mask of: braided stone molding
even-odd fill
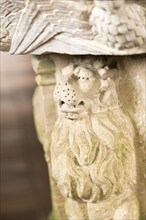
[[[92,30],[96,37],[96,40],[99,40],[99,36],[102,40],[102,41],[110,47],[114,47],[118,49],[130,48],[138,46],[143,44],[145,40],[146,34],[145,26],[146,24],[146,20],[145,16],[146,12],[143,7],[134,3],[127,3],[126,4],[124,0],[112,1],[103,1],[105,2],[95,0],[95,6],[93,10],[92,11],[90,18],[90,22],[93,26]]]

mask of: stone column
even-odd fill
[[[53,94],[56,80],[55,79],[55,73],[56,69],[55,64],[52,58],[48,55],[44,55],[40,56],[33,56],[32,61],[32,65],[34,70],[36,74],[35,78],[38,85],[35,91],[33,100],[34,118],[37,132],[39,140],[40,141],[42,145],[44,150],[44,154],[48,167],[51,189],[53,208],[55,213],[55,217],[58,219],[62,219],[60,218],[66,219],[66,217],[64,209],[64,199],[60,192],[59,191],[56,183],[52,177],[51,165],[50,156],[50,151],[51,135],[56,119],[56,113],[57,115],[55,104],[53,97]]]

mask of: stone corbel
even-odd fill
[[[12,54],[33,54],[32,65],[36,75],[37,88],[35,92],[33,101],[34,111],[34,116],[38,137],[43,146],[49,172],[51,187],[53,207],[56,219],[81,220],[142,220],[146,219],[145,181],[146,176],[145,167],[146,159],[145,136],[146,132],[145,125],[146,94],[145,69],[145,44],[146,40],[145,17],[146,6],[143,0],[136,1],[122,0],[103,1],[95,0],[86,1],[64,0],[30,0],[26,1],[20,0],[3,0],[0,6],[2,13],[1,37],[0,35],[1,50],[8,51]]]
[[[139,62],[139,56],[133,57],[118,57],[98,56],[94,57],[90,56],[81,57],[75,56],[53,55],[34,56],[32,64],[36,74],[36,80],[39,86],[35,92],[34,101],[34,115],[39,138],[44,148],[45,155],[49,170],[54,210],[57,219],[105,219],[109,218],[126,220],[127,218],[136,219],[140,219],[139,215],[143,215],[145,209],[144,205],[144,181],[143,177],[144,173],[143,167],[145,155],[144,157],[144,113],[145,103],[143,95],[145,87],[144,81],[139,81],[138,76],[144,80],[145,76],[145,57],[141,56],[141,62]],[[105,171],[108,176],[101,177]],[[140,167],[141,172],[137,172],[137,167]],[[109,167],[109,171],[106,167],[107,163]],[[53,98],[57,104],[54,103]]]
[[[139,57],[123,58],[115,58],[98,56],[96,57],[87,56],[82,58],[78,57],[70,57],[70,62],[57,72],[57,82],[54,93],[54,98],[57,103],[59,116],[54,128],[50,150],[51,155],[52,175],[57,183],[58,188],[66,199],[64,204],[68,219],[132,219],[139,219],[145,209],[144,205],[144,171],[142,165],[145,159],[144,152],[144,112],[145,102],[143,98],[143,90],[145,86],[142,82],[137,86],[138,81],[136,79],[139,68],[141,72],[142,79],[145,74],[144,68],[145,64],[145,58],[141,56],[141,61],[139,64]],[[135,102],[135,94],[139,101]],[[138,166],[142,171],[137,171]],[[141,114],[140,122],[138,118]],[[124,95],[126,91],[128,96]],[[134,63],[134,68],[131,64]]]

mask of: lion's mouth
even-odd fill
[[[60,111],[61,115],[68,119],[72,120],[76,120],[80,118],[81,117],[81,113],[83,110],[84,109],[76,108],[72,109],[68,108],[64,108],[60,109]]]
[[[64,103],[64,104],[60,106],[60,111],[61,115],[65,117],[67,119],[72,120],[76,120],[82,117],[82,115],[85,115],[85,111],[86,113],[84,105],[81,103],[80,105],[80,103],[77,105],[68,105]]]
[[[71,113],[65,112],[67,113],[64,113],[65,118],[71,120],[76,120],[80,118],[80,115],[77,113]]]

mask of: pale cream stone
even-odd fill
[[[120,20],[118,15],[114,14],[111,16],[111,23],[114,25],[118,26],[120,24]]]
[[[15,1],[10,0],[7,5],[3,0],[0,7],[1,11],[2,37],[0,38],[1,44],[1,50],[8,51],[12,54],[24,54],[29,53],[39,55],[46,53],[60,53],[76,55],[77,54],[92,54],[96,55],[101,54],[121,55],[125,54],[144,53],[145,51],[144,44],[146,40],[146,31],[145,22],[146,18],[145,13],[145,4],[143,4],[142,0],[138,1],[110,1],[103,0],[102,2],[98,1],[77,1],[71,0],[67,2],[62,0],[60,4],[58,0],[54,0],[51,2],[47,0],[41,1],[37,0],[25,1],[21,0]],[[126,27],[128,28],[127,33],[128,35],[130,31],[133,31],[135,37],[132,37],[131,44],[123,43],[119,43],[118,50],[115,51],[116,45],[110,42],[109,38],[104,42],[103,37],[104,33],[110,32],[111,36],[116,37],[119,33],[126,34]],[[144,39],[144,42],[136,41],[138,32],[136,31],[137,26],[142,28],[138,35]],[[124,28],[120,25],[124,24]]]
[[[115,37],[117,38],[116,39],[119,44],[120,45],[121,45],[126,42],[126,37],[123,35],[119,35]]]
[[[1,50],[8,51],[13,54],[24,54],[28,53],[36,55],[32,62],[38,86],[35,92],[33,101],[34,115],[38,137],[43,146],[49,172],[51,186],[53,207],[57,219],[82,220],[141,220],[146,218],[145,199],[145,188],[146,178],[145,163],[146,159],[145,138],[146,131],[145,122],[146,107],[145,58],[142,54],[146,52],[145,45],[146,39],[145,30],[145,4],[141,1],[114,1],[84,1],[32,0],[25,1],[21,0],[3,1],[0,6],[2,12],[1,17],[2,21],[0,38]],[[140,54],[134,57],[130,55]]]
[[[108,26],[108,27],[110,34],[113,34],[111,35],[116,36],[118,34],[118,30],[116,26],[111,24]],[[105,26],[105,28],[106,28],[106,27]]]
[[[60,79],[57,85],[58,91],[60,95],[55,98],[58,104],[59,116],[54,129],[52,136],[51,152],[52,174],[58,185],[59,190],[66,199],[65,207],[68,219],[104,219],[111,219],[118,220],[119,218],[124,220],[131,219],[139,219],[139,205],[141,208],[143,204],[138,202],[144,200],[144,196],[135,194],[135,191],[139,184],[137,181],[138,175],[136,166],[138,157],[136,151],[135,139],[139,138],[136,134],[137,119],[132,112],[134,107],[132,103],[128,105],[119,100],[125,98],[124,91],[130,92],[130,87],[122,83],[121,78],[123,73],[127,78],[132,70],[130,65],[126,71],[124,67],[125,64],[132,63],[133,59],[129,57],[129,61],[125,59],[117,59],[119,71],[114,69],[113,70],[115,73],[104,80],[101,79],[102,75],[109,71],[112,73],[112,69],[110,69],[110,58],[108,62],[101,58],[99,64],[94,65],[94,62],[98,63],[98,58],[93,58],[76,59],[70,63],[79,70],[73,70],[71,76],[69,67],[64,69],[69,71],[69,78],[64,81],[64,77],[60,72]],[[119,169],[119,173],[122,183],[116,186],[116,179],[113,172],[117,172],[118,167],[111,173],[113,166],[115,156],[117,151],[123,158],[120,163],[125,167]],[[88,82],[89,87],[85,89],[77,82],[81,80],[79,77],[88,78],[92,77],[93,81],[92,85]],[[125,114],[125,110],[132,113],[131,117]],[[112,183],[106,183],[106,174]],[[127,148],[125,156],[123,155],[125,146],[129,147]],[[103,65],[109,66],[109,68],[101,69]],[[110,153],[116,149],[114,156]],[[116,192],[112,191],[113,184]],[[80,76],[80,67],[83,72]],[[144,100],[138,105],[144,104]],[[125,178],[129,179],[125,182],[123,182]],[[141,62],[141,70],[142,71],[143,66]],[[103,172],[105,176],[102,180]],[[130,95],[134,94],[134,90]],[[102,195],[100,191],[102,187]],[[62,72],[65,72],[63,67]],[[72,97],[72,90],[74,94]],[[133,120],[135,121],[133,126]]]
[[[133,43],[134,39],[135,39],[135,35],[134,31],[131,31],[127,33],[126,36],[127,41]]]
[[[119,34],[124,34],[128,31],[127,26],[126,24],[123,24],[119,26],[118,29]]]

